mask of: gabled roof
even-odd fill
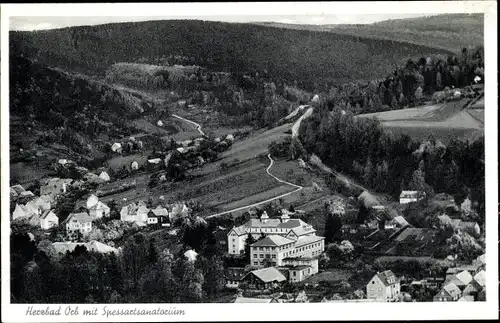
[[[151,209],[150,212],[151,212],[156,216],[168,216],[169,214],[168,210],[165,208],[159,205],[154,209]]]
[[[386,270],[386,271],[379,273],[374,276],[376,276],[380,279],[385,286],[389,286],[398,283],[399,281],[392,271],[390,270]]]
[[[300,236],[295,245],[296,248],[305,245],[323,240],[326,239],[323,237],[314,235],[310,235],[308,236]]]
[[[11,190],[12,188],[17,194],[21,194],[20,193],[25,191],[24,187],[21,185],[18,184],[16,185],[11,186]]]
[[[393,218],[393,221],[397,223],[398,225],[403,226],[408,226],[409,224],[403,216],[395,216],[397,217]]]
[[[89,208],[89,210],[96,209],[96,210],[99,209],[110,209],[107,205],[100,201],[98,201],[98,202]]]
[[[189,250],[185,252],[184,255],[189,261],[195,261],[198,255],[198,253],[197,253],[193,250]]]
[[[457,279],[458,279],[465,285],[469,284],[473,279],[472,275],[467,271],[465,270],[457,274],[456,275]]]
[[[455,298],[456,297],[460,296],[461,292],[459,288],[456,284],[452,283],[447,283],[443,288],[443,290],[447,292],[450,296]]]
[[[263,239],[256,242],[251,245],[252,247],[271,246],[280,246],[292,243],[294,242],[293,240],[277,235],[268,235]]]
[[[92,251],[101,253],[118,252],[118,249],[115,248],[94,240],[86,243],[64,242],[55,242],[51,244],[57,252],[62,253],[66,253],[67,251],[72,252],[78,246],[85,246],[88,251]]]
[[[478,283],[481,287],[485,287],[486,273],[484,270],[481,270],[473,277],[474,281]]]
[[[228,236],[232,232],[234,231],[238,236],[245,235],[246,233],[246,232],[243,226],[238,226],[240,227],[234,227],[228,232]]]
[[[58,215],[54,215],[56,214],[51,210],[47,210],[43,212],[40,218],[40,219],[44,219],[48,217],[49,215],[54,216],[58,217],[56,216]]]
[[[267,267],[269,268],[264,268],[252,271],[243,277],[242,279],[245,279],[248,275],[253,274],[263,282],[265,283],[276,282],[274,281],[281,282],[286,281],[286,277],[277,269],[274,267]]]
[[[78,221],[79,222],[84,222],[82,223],[88,222],[92,222],[92,217],[86,213],[82,212],[78,213],[72,213],[70,214],[65,222],[69,222],[69,221],[74,219]]]

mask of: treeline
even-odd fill
[[[417,60],[409,59],[405,65],[395,70],[383,80],[373,80],[369,82],[347,83],[337,87],[333,87],[324,95],[331,106],[337,106],[345,110],[357,113],[367,113],[399,109],[420,104],[425,100],[429,100],[436,91],[453,88],[461,88],[475,83],[475,77],[479,76],[479,83],[484,83],[484,49],[482,46],[474,49],[463,48],[460,55],[433,55],[422,57]]]
[[[39,59],[43,62],[69,70],[76,70],[93,74],[98,73],[103,75],[109,66],[117,62],[135,62],[139,60],[146,61],[164,57],[163,62],[197,65],[213,70],[235,73],[268,71],[274,80],[280,79],[291,84],[296,80],[300,87],[311,91],[329,88],[331,84],[363,79],[367,80],[385,75],[409,57],[417,57],[450,52],[425,46],[322,32],[284,29],[253,25],[202,21],[170,20],[142,22],[109,24],[96,26],[84,26],[45,31],[27,32],[11,32],[12,39],[30,39],[40,51]]]
[[[474,208],[484,216],[484,136],[472,143],[453,140],[446,146],[431,137],[423,143],[416,142],[406,135],[396,137],[390,132],[383,129],[378,120],[372,119],[357,118],[351,113],[336,108],[330,111],[325,106],[301,123],[300,139],[305,149],[316,154],[329,166],[339,171],[352,175],[366,185],[378,191],[385,192],[397,198],[403,189],[422,190],[431,196],[437,193],[443,192],[453,195],[458,202],[470,194],[471,200],[478,202]]]
[[[59,254],[53,249],[51,241],[34,242],[25,232],[14,232],[11,236],[11,301],[15,303],[196,303],[217,297],[224,289],[224,264],[221,251],[217,249],[217,241],[207,233],[208,226],[201,224],[185,224],[183,240],[185,244],[175,253],[171,253],[169,248],[161,248],[163,242],[139,233],[129,238],[121,248],[120,253],[103,254],[89,251],[83,246],[76,247],[73,252]],[[192,241],[198,255],[195,262],[186,260],[184,253]]]

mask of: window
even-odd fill
[[[235,239],[233,237],[232,242],[235,242]]]
[[[255,254],[254,253],[253,258],[257,258],[258,256],[259,255]]]
[[[293,272],[293,276],[296,276],[296,272],[294,270]]]
[[[253,263],[256,267],[258,264],[258,262],[253,262]]]
[[[276,258],[276,255],[274,254],[273,253],[272,258]]]
[[[262,254],[260,254],[260,258],[264,258],[264,255]]]

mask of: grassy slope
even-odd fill
[[[350,25],[294,25],[274,23],[266,23],[266,25],[293,29],[300,29],[332,32],[338,34],[354,35],[373,38],[386,39],[430,46],[458,52],[464,47],[474,47],[483,44],[484,18],[483,14],[447,14],[433,16],[403,19],[390,20],[372,24]]]
[[[273,79],[282,78],[290,82],[294,80],[310,86],[315,82],[335,81],[342,82],[360,79],[370,79],[384,76],[409,58],[447,52],[427,46],[397,43],[393,41],[383,41],[347,35],[259,26],[252,24],[238,24],[196,21],[153,21],[149,22],[127,23],[67,28],[14,35],[32,41],[33,45],[41,50],[40,60],[52,65],[92,72],[103,72],[115,62],[132,62],[142,57],[153,58],[171,54],[188,56],[194,59],[193,63],[222,71],[230,71],[267,70]]]

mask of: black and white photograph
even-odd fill
[[[424,303],[443,315],[454,315],[439,302],[456,303],[456,311],[471,306],[495,306],[496,310],[482,313],[498,317],[498,263],[497,144],[496,2],[478,1],[485,9],[469,5],[472,1],[444,1],[436,12],[425,12],[427,3],[407,10],[365,11],[361,2],[349,4],[351,11],[335,11],[343,5],[331,3],[312,13],[291,13],[295,3],[277,3],[267,12],[232,3],[206,4],[210,14],[202,13],[203,3],[193,3],[179,15],[180,3],[159,6],[135,4],[136,13],[124,4],[105,4],[68,5],[2,5],[2,304],[19,306],[19,314],[10,313],[8,319],[48,321],[155,320],[213,320],[218,314],[196,315],[197,306],[213,306],[228,320],[248,319],[263,306],[243,307],[250,303],[303,303],[274,306],[269,317],[279,319],[280,306],[287,312],[302,311],[295,319],[319,318],[320,313],[303,313],[308,303],[331,303],[309,312],[360,311],[391,311],[399,306],[415,313]],[[240,10],[224,13],[224,7]]]

